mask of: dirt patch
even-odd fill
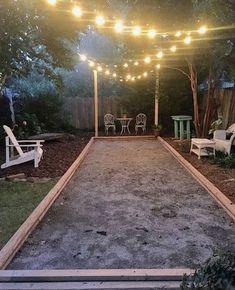
[[[10,269],[50,269],[81,268],[85,269],[104,268],[175,268],[194,267],[203,262],[216,251],[235,250],[235,227],[234,223],[224,210],[214,200],[192,177],[157,140],[117,141],[95,141],[81,166],[52,207],[9,266]]]
[[[224,168],[220,167],[217,165],[212,163],[207,157],[203,157],[199,160],[197,156],[195,154],[191,154],[187,152],[181,152],[185,150],[184,149],[189,146],[187,144],[183,145],[180,150],[179,144],[176,140],[174,142],[172,138],[164,138],[165,142],[166,141],[175,149],[200,172],[207,178],[217,187],[234,203],[235,203],[235,169]]]
[[[19,165],[10,167],[4,170],[0,169],[0,177],[5,177],[5,176],[24,172],[26,176],[45,177],[58,177],[63,175],[78,156],[81,152],[90,139],[90,136],[87,134],[80,136],[76,136],[73,138],[66,138],[56,141],[45,142],[43,146],[44,153],[43,154],[43,158],[40,163],[38,168],[34,168],[33,162],[24,163]],[[5,148],[0,146],[0,164],[4,163],[5,153]]]

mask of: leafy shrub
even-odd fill
[[[220,256],[219,255],[215,255],[211,258],[206,261],[204,265],[199,268],[192,276],[185,276],[181,285],[181,289],[184,290],[192,289],[197,290],[235,290],[235,253],[228,252]]]
[[[216,152],[216,156],[213,160],[212,158],[212,163],[215,164],[219,165],[220,167],[229,168],[235,168],[235,154],[227,155],[221,152]]]

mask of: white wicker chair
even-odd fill
[[[113,133],[116,134],[116,130],[115,119],[113,115],[111,114],[106,114],[104,117],[105,132],[107,136],[109,129],[110,128],[114,129],[113,130]]]
[[[235,147],[235,123],[234,123],[226,130],[215,130],[214,133],[213,138],[216,144],[215,147],[217,151],[221,151],[228,154],[229,156],[231,153],[232,145],[234,145]],[[231,135],[229,139],[226,139],[226,135],[230,133]]]
[[[146,132],[146,122],[147,118],[145,114],[141,113],[137,115],[136,118],[135,130],[136,134],[138,133],[138,129],[141,128],[144,133]]]

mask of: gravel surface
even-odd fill
[[[100,140],[95,142],[83,163],[61,195],[52,207],[9,266],[10,269],[115,268],[150,268],[193,267],[204,261],[216,251],[235,250],[235,224],[225,212],[213,199],[156,140],[116,141]]]

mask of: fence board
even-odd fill
[[[71,125],[78,129],[94,129],[94,102],[93,98],[80,98],[78,97],[74,98],[64,98],[66,112],[69,118],[68,119]],[[108,97],[99,97],[99,126],[103,126],[103,118],[106,113],[110,113],[115,115],[117,117],[121,115],[120,98],[116,96],[112,96]]]

